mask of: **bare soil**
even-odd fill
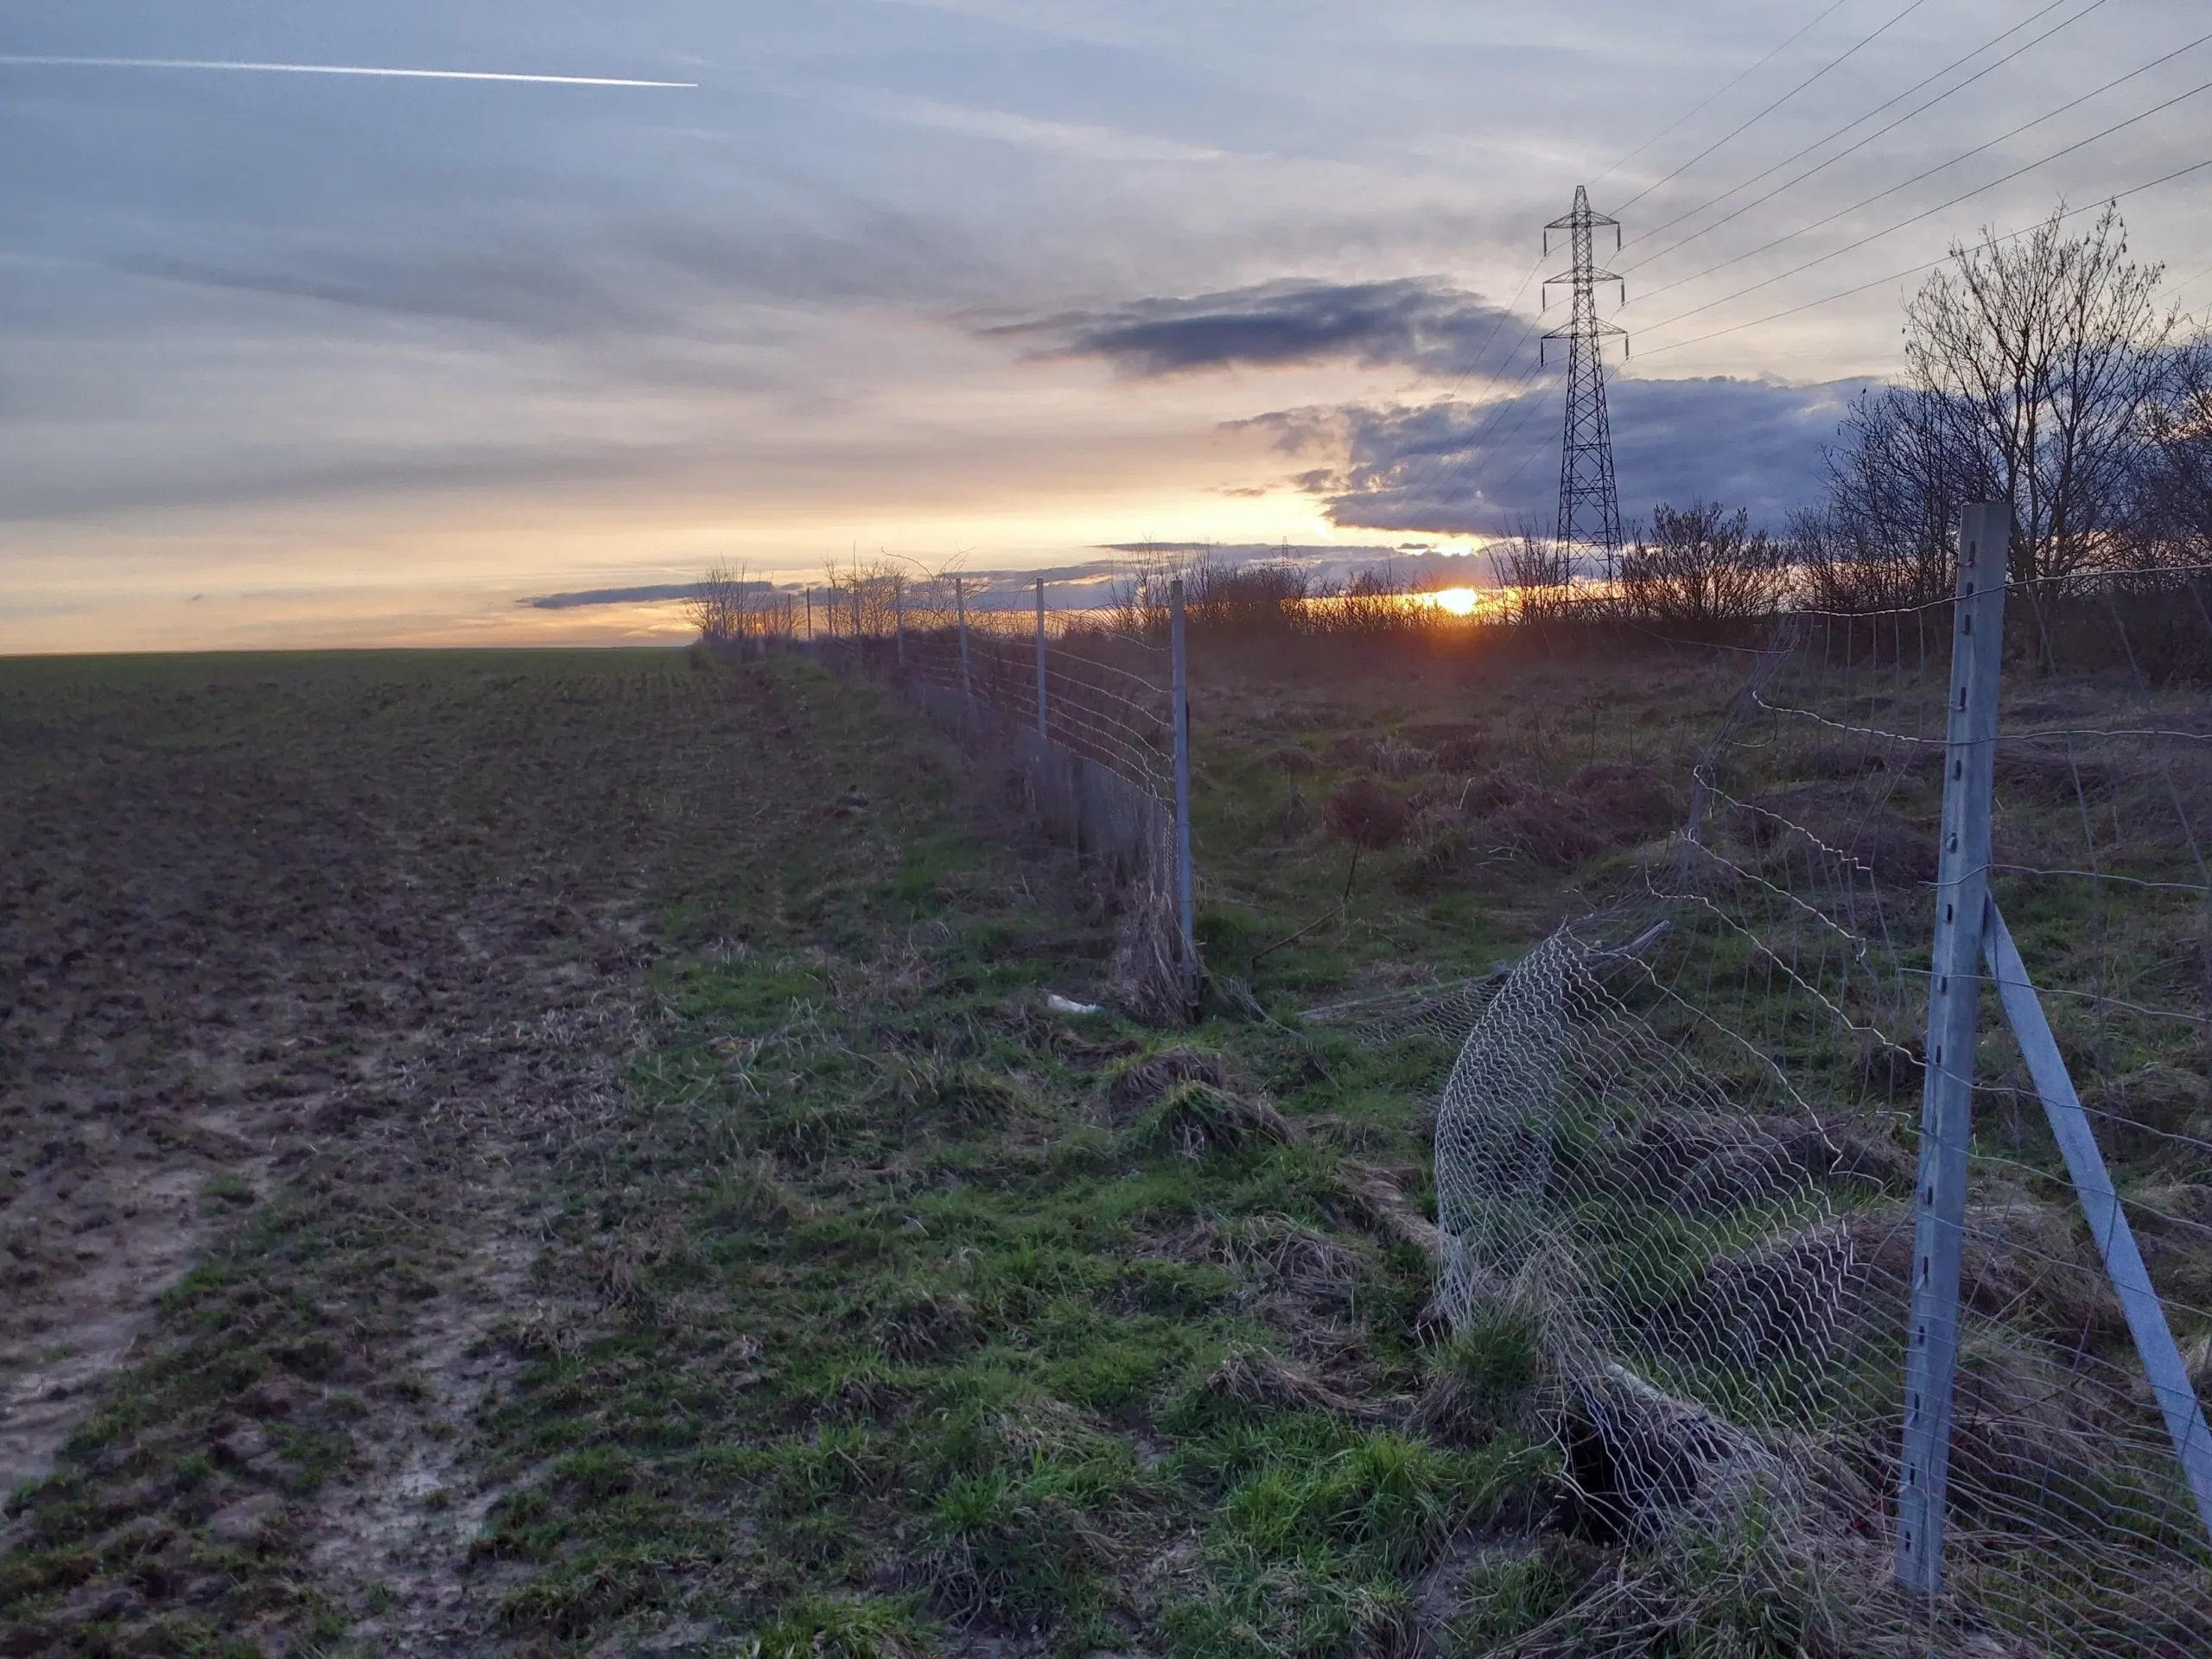
[[[198,1515],[218,1537],[282,1526],[319,1570],[356,1583],[382,1579],[394,1637],[435,1624],[443,1586],[425,1582],[423,1560],[453,1561],[491,1495],[458,1493],[457,1433],[499,1364],[480,1351],[492,1324],[515,1311],[537,1244],[517,1169],[589,1122],[637,1040],[650,919],[719,869],[715,833],[746,737],[726,680],[694,676],[673,653],[284,658],[0,664],[0,1485],[17,1490],[48,1475],[118,1370],[178,1348],[159,1313],[164,1294],[240,1232],[273,1185],[322,1168],[365,1192],[404,1174],[410,1237],[392,1258],[403,1317],[354,1320],[346,1356],[310,1394],[348,1393],[349,1442],[329,1480],[301,1480],[297,1459],[226,1458],[221,1406],[207,1414],[216,1479],[182,1446]],[[118,1606],[73,1606],[38,1629],[129,1620],[164,1599],[139,1588]],[[11,1541],[37,1544],[17,1504]],[[306,1421],[291,1402],[262,1417]]]

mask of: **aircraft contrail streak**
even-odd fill
[[[696,89],[698,83],[653,79],[396,67],[250,61],[0,54],[0,67],[105,67],[168,70],[207,70],[636,88]]]

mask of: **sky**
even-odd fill
[[[681,635],[671,607],[625,594],[687,581],[716,561],[793,582],[858,555],[983,573],[1080,569],[1147,540],[1459,552],[1556,512],[1560,347],[1537,345],[1565,310],[1541,238],[1580,184],[1624,226],[1606,314],[1630,334],[1607,367],[1622,512],[1714,497],[1772,524],[1818,493],[1821,448],[1859,391],[1900,371],[1902,303],[1950,243],[2120,193],[2136,255],[2169,266],[2171,302],[2212,311],[2212,168],[2136,189],[2212,156],[2212,14],[2194,0],[1565,0],[1548,6],[1429,0],[10,0],[0,29],[0,652],[630,640]],[[542,80],[274,72],[256,64],[548,77]]]

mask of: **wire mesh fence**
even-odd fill
[[[1010,762],[1035,816],[1102,878],[1116,900],[1120,925],[1109,978],[1121,1000],[1147,1016],[1186,1018],[1192,1006],[1199,970],[1189,918],[1188,832],[1179,835],[1177,743],[1188,741],[1176,718],[1174,652],[1079,625],[1039,607],[1033,613],[970,612],[957,588],[945,596],[931,590],[882,597],[833,591],[824,598],[821,633],[791,644],[837,671],[868,676],[893,687],[974,752]]]
[[[1463,1039],[1438,1109],[1439,1310],[1464,1332],[1516,1311],[1542,1326],[1552,1413],[1586,1525],[1627,1545],[1633,1569],[1513,1645],[1517,1653],[1649,1652],[1682,1640],[1728,1599],[1753,1598],[1810,1652],[2181,1655],[2212,1652],[2212,1457],[2198,1404],[2212,1379],[2212,904],[2202,836],[2212,817],[2212,715],[2203,687],[2212,622],[2177,626],[2204,599],[2204,571],[2016,582],[2008,604],[1986,863],[1988,893],[2032,983],[2105,1174],[2088,1174],[2017,1026],[2020,986],[1971,975],[1978,1020],[1969,1066],[1935,1069],[1971,1078],[1952,1380],[1932,1430],[1948,1451],[1939,1592],[1910,1589],[1898,1532],[1915,1288],[1927,1296],[1922,1118],[1930,1072],[1927,1033],[1951,735],[1953,602],[1853,614],[1802,612],[1782,620],[1697,773],[1689,823],[1648,856],[1621,903],[1555,933],[1504,974],[1410,1000],[1316,1012],[1376,1036],[1446,1031]],[[2146,1305],[2184,1379],[2160,1389]]]

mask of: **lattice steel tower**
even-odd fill
[[[1557,531],[1558,551],[1567,557],[1593,543],[1603,548],[1609,578],[1621,538],[1600,343],[1608,335],[1625,336],[1624,330],[1598,320],[1593,291],[1598,283],[1623,283],[1619,276],[1594,267],[1592,232],[1604,226],[1615,229],[1617,251],[1620,245],[1619,221],[1592,211],[1585,186],[1577,188],[1571,213],[1545,226],[1544,251],[1548,254],[1550,231],[1567,232],[1571,245],[1572,269],[1546,280],[1545,289],[1556,283],[1572,285],[1572,314],[1567,327],[1545,334],[1543,341],[1566,340],[1568,361]]]

